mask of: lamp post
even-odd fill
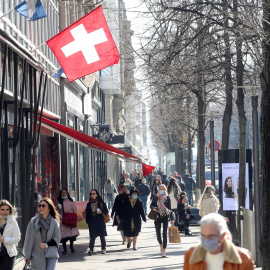
[[[211,185],[215,187],[215,155],[214,138],[214,122],[213,117],[210,122],[210,141],[211,149],[210,147],[211,159]]]

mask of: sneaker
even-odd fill
[[[63,255],[67,254],[67,249],[64,249],[62,253]]]
[[[161,253],[162,257],[166,257],[166,255],[165,251],[162,251]]]
[[[102,254],[106,254],[106,250],[102,250]]]
[[[93,255],[93,251],[91,250],[89,250],[88,253],[89,256]]]

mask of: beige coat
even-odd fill
[[[218,213],[218,211],[214,197],[207,197],[205,198],[204,198],[201,204],[200,213],[199,213],[202,218],[206,215],[212,213]]]
[[[223,267],[224,270],[250,270],[254,269],[254,262],[251,253],[246,249],[237,247],[229,240],[225,240],[223,246],[224,257],[225,261]],[[192,248],[186,252],[184,262],[184,266],[183,270],[207,270],[207,264],[204,258],[205,258],[206,252],[201,244],[195,248]]]

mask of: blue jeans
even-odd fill
[[[56,265],[58,260],[58,258],[46,258],[46,270],[54,270],[56,269]]]
[[[147,203],[148,195],[141,195],[140,198],[142,201],[145,212],[146,215],[147,213]]]
[[[193,206],[193,191],[191,190],[187,190],[188,202],[189,205]]]
[[[113,194],[111,193],[109,194],[107,194],[108,206],[109,211],[111,208],[113,208],[114,203],[113,198]]]

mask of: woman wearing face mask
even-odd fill
[[[130,193],[130,196],[126,198],[123,204],[123,222],[124,236],[126,236],[128,240],[127,248],[130,248],[131,244],[131,238],[133,238],[133,250],[137,250],[136,244],[138,235],[141,230],[141,217],[146,223],[146,219],[143,207],[142,202],[138,197],[140,192],[136,189],[132,189]]]
[[[0,203],[0,269],[11,270],[14,268],[15,259],[17,254],[16,246],[20,239],[20,231],[17,223],[14,216],[13,217],[14,211],[12,205],[6,200],[1,200]]]
[[[104,221],[102,213],[103,214],[108,214],[108,209],[105,203],[96,189],[92,189],[90,192],[90,196],[89,201],[86,208],[86,221],[88,225],[89,229],[90,237],[89,249],[90,248],[88,253],[90,256],[93,255],[95,242],[96,239],[99,235],[101,242],[102,254],[106,254],[106,243],[105,236],[107,236],[106,225]]]
[[[131,192],[131,190],[135,188],[135,187],[136,186],[132,185],[132,181],[130,179],[126,179],[124,185],[125,183],[125,185],[129,192]]]
[[[159,186],[162,184],[160,176],[158,176],[153,180],[152,187],[151,199],[153,199],[154,195],[155,195],[157,194],[159,190]]]
[[[59,226],[60,221],[59,219],[59,215],[54,206],[53,202],[48,198],[42,198],[38,206],[39,212],[36,216],[32,218],[28,225],[26,233],[25,240],[23,248],[23,253],[25,257],[26,262],[31,262],[31,269],[36,270],[52,270],[56,269],[56,265],[59,257],[58,250],[59,243],[61,239],[60,227]]]
[[[159,191],[158,192],[153,198],[150,208],[157,213],[155,224],[157,239],[160,245],[160,249],[162,257],[166,257],[167,237],[167,233],[169,220],[171,220],[172,227],[174,224],[174,214],[171,210],[171,202],[170,198],[167,194],[167,190],[165,185],[161,184],[159,187]],[[161,237],[161,224],[163,224],[163,237]]]
[[[218,213],[218,210],[220,206],[218,198],[215,195],[215,187],[210,185],[209,185],[207,186],[206,186],[200,200],[199,205],[199,213],[202,218],[206,215],[212,213]]]
[[[126,238],[124,235],[123,228],[123,203],[125,199],[129,196],[129,192],[126,187],[125,185],[119,185],[118,188],[118,194],[115,199],[114,204],[111,215],[112,220],[114,216],[113,226],[117,226],[117,230],[120,231],[122,238],[122,244],[125,244]],[[114,215],[115,213],[115,217]]]
[[[192,235],[192,234],[189,229],[190,218],[191,210],[191,206],[187,204],[187,197],[184,195],[180,196],[180,199],[179,199],[177,208],[179,220],[179,226],[182,226],[182,222],[183,224],[183,230],[185,231],[185,235]]]
[[[77,226],[73,228],[65,225],[61,222],[60,225],[61,237],[61,241],[63,248],[62,254],[67,254],[66,242],[70,241],[70,247],[71,253],[75,253],[74,245],[74,241],[76,241],[76,237],[79,235],[79,231],[77,227]],[[64,189],[60,190],[59,195],[57,200],[59,204],[58,203],[58,208],[61,216],[63,216],[63,213],[77,213],[77,208],[73,200],[70,196],[67,190],[68,189],[62,188]]]

